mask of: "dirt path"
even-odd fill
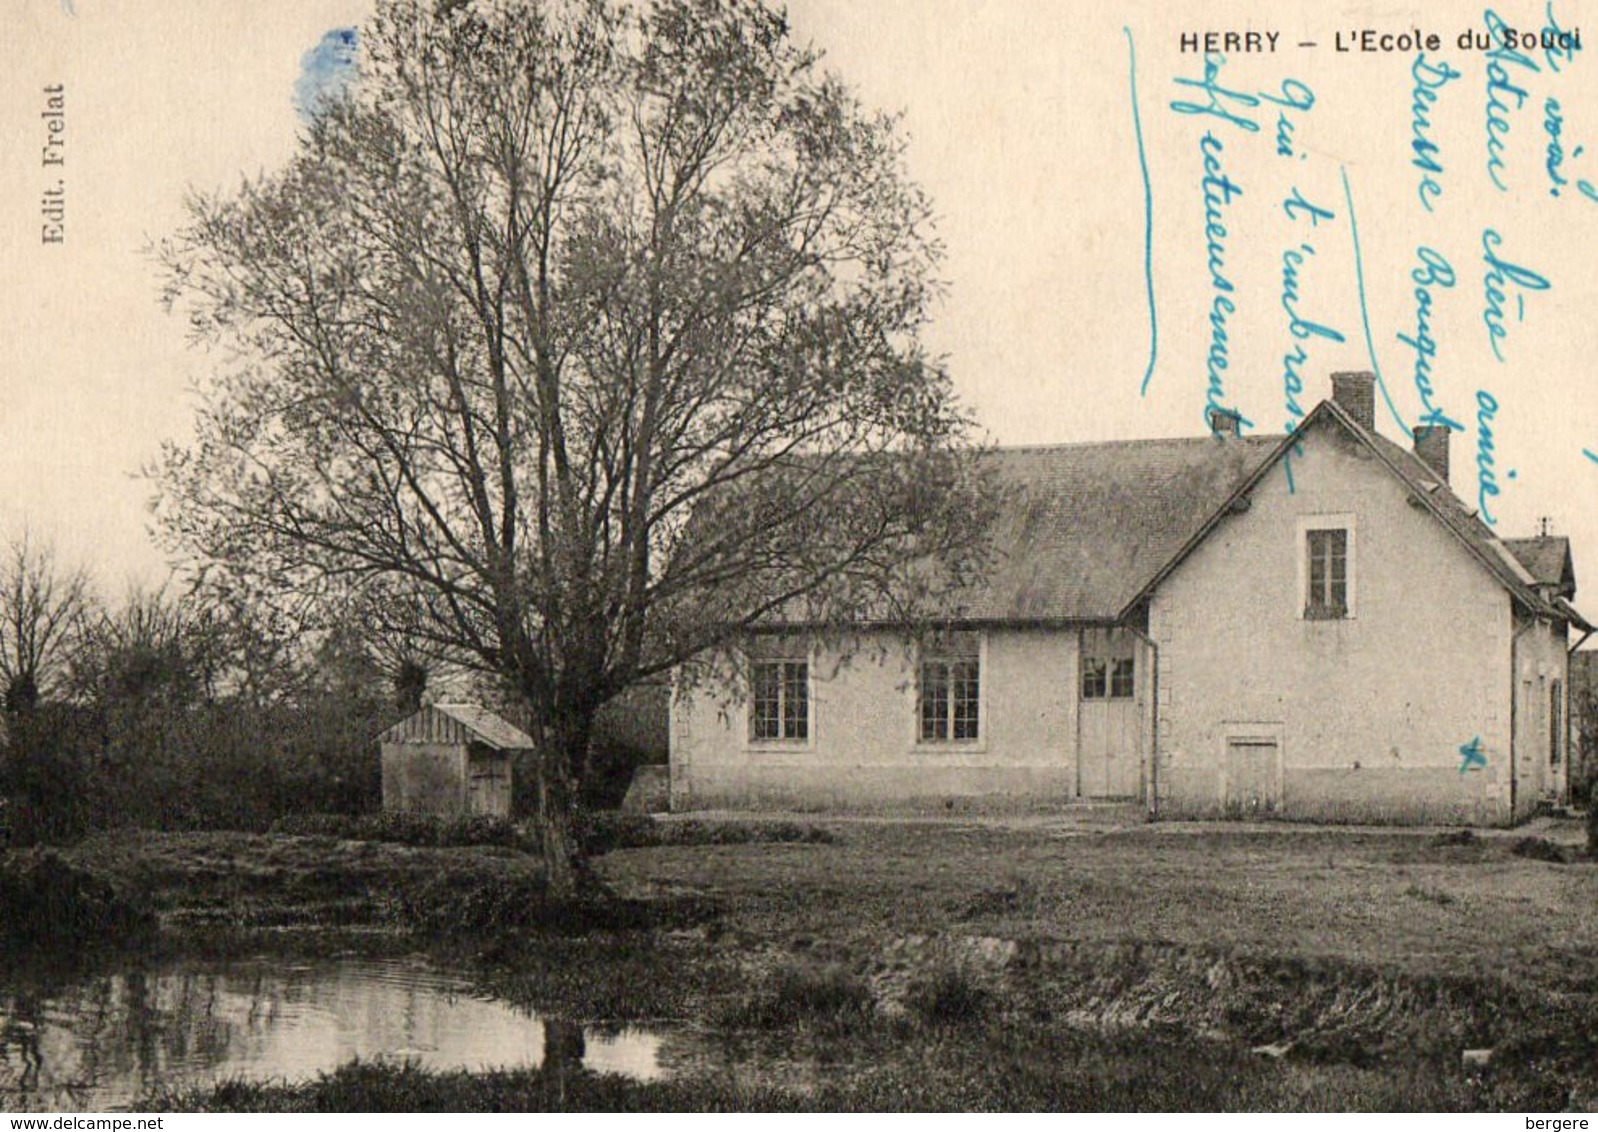
[[[1408,838],[1458,833],[1460,826],[1335,825],[1288,822],[1198,821],[1149,821],[1141,804],[1076,804],[1055,810],[1026,813],[910,813],[710,810],[655,814],[656,820],[669,823],[696,821],[710,823],[791,823],[824,826],[940,826],[1063,833],[1135,833],[1151,836],[1180,836],[1230,834],[1301,836],[1307,834]],[[1490,839],[1543,838],[1566,847],[1582,846],[1587,838],[1582,817],[1543,815],[1510,828],[1480,827],[1469,830],[1474,836]]]

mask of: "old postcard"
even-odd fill
[[[6,329],[0,431],[0,1111],[608,1110],[1579,1111],[1595,1105],[1598,681],[1587,645],[1598,621],[1598,277],[1598,23],[1577,0],[1498,5],[1009,0],[223,0],[12,0],[0,87],[0,316]]]

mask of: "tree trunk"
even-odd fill
[[[563,1018],[545,1018],[544,1023],[544,1054],[541,1066],[546,1088],[563,1109],[567,1101],[568,1085],[584,1071],[583,1060],[586,1053],[585,1035],[581,1023]]]
[[[568,790],[563,788],[558,763],[564,761],[564,755],[545,749],[538,756],[538,787],[536,819],[539,827],[548,893],[553,901],[568,901],[577,895],[578,848],[572,835],[572,816]]]
[[[539,730],[541,740],[537,760],[537,789],[535,818],[539,827],[549,897],[555,901],[566,901],[576,896],[583,864],[581,850],[573,831],[575,792],[571,768],[583,765],[592,728],[592,713],[564,712],[543,723]]]

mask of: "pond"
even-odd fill
[[[477,991],[469,980],[418,960],[252,958],[221,961],[189,960],[54,978],[38,974],[0,974],[0,1110],[65,1109],[92,1111],[127,1109],[155,1087],[180,1088],[229,1078],[303,1080],[355,1058],[409,1060],[435,1070],[539,1066],[545,1057],[546,1033],[587,1068],[649,1080],[662,1076],[659,1033],[637,1029],[548,1025],[536,1013]]]

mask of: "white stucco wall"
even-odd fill
[[[749,740],[749,708],[722,688],[702,688],[672,697],[671,790],[673,809],[732,808],[937,808],[980,799],[1010,806],[1045,805],[1074,797],[1078,643],[1075,631],[990,630],[982,634],[981,739],[975,744],[918,744],[914,655],[909,645],[890,637],[871,638],[844,658],[837,650],[816,646],[811,655],[811,736],[807,743],[754,743]]]
[[[1246,511],[1230,516],[1161,584],[1150,603],[1147,628],[1157,650],[1157,694],[1148,653],[1137,653],[1138,748],[1157,751],[1133,779],[1156,784],[1158,811],[1167,816],[1227,813],[1229,800],[1228,739],[1246,737],[1272,753],[1274,810],[1287,816],[1334,821],[1501,822],[1511,818],[1512,725],[1519,735],[1515,812],[1561,794],[1568,757],[1550,766],[1548,701],[1555,678],[1569,694],[1563,628],[1515,617],[1509,592],[1370,454],[1328,421],[1292,460],[1293,487],[1279,464],[1253,492]],[[982,634],[983,737],[971,745],[916,743],[915,654],[900,639],[872,638],[842,656],[818,645],[811,652],[811,732],[806,743],[751,743],[748,704],[713,686],[672,697],[671,796],[673,808],[897,808],[938,810],[980,799],[1020,807],[1072,800],[1079,791],[1079,637],[1075,629],[989,630]],[[1304,619],[1304,528],[1334,518],[1350,524],[1352,617],[1332,620]],[[1474,744],[1486,765],[1468,765],[1461,748]]]
[[[1160,809],[1169,815],[1222,809],[1224,753],[1229,732],[1252,729],[1280,736],[1280,806],[1289,815],[1340,820],[1504,820],[1509,802],[1511,600],[1501,584],[1431,516],[1408,501],[1408,490],[1345,434],[1328,426],[1313,432],[1292,464],[1293,489],[1279,464],[1254,491],[1249,511],[1229,517],[1164,583],[1150,605],[1150,631],[1159,649],[1158,759]],[[1353,516],[1353,617],[1318,621],[1303,619],[1301,519],[1305,516]],[[1461,746],[1479,737],[1488,766],[1461,773]]]
[[[1516,726],[1521,738],[1517,745],[1518,761],[1515,803],[1517,814],[1526,815],[1540,803],[1562,801],[1569,753],[1563,751],[1558,766],[1552,764],[1552,697],[1556,680],[1560,688],[1562,730],[1564,714],[1568,713],[1568,657],[1566,636],[1559,625],[1525,619],[1516,624]]]

